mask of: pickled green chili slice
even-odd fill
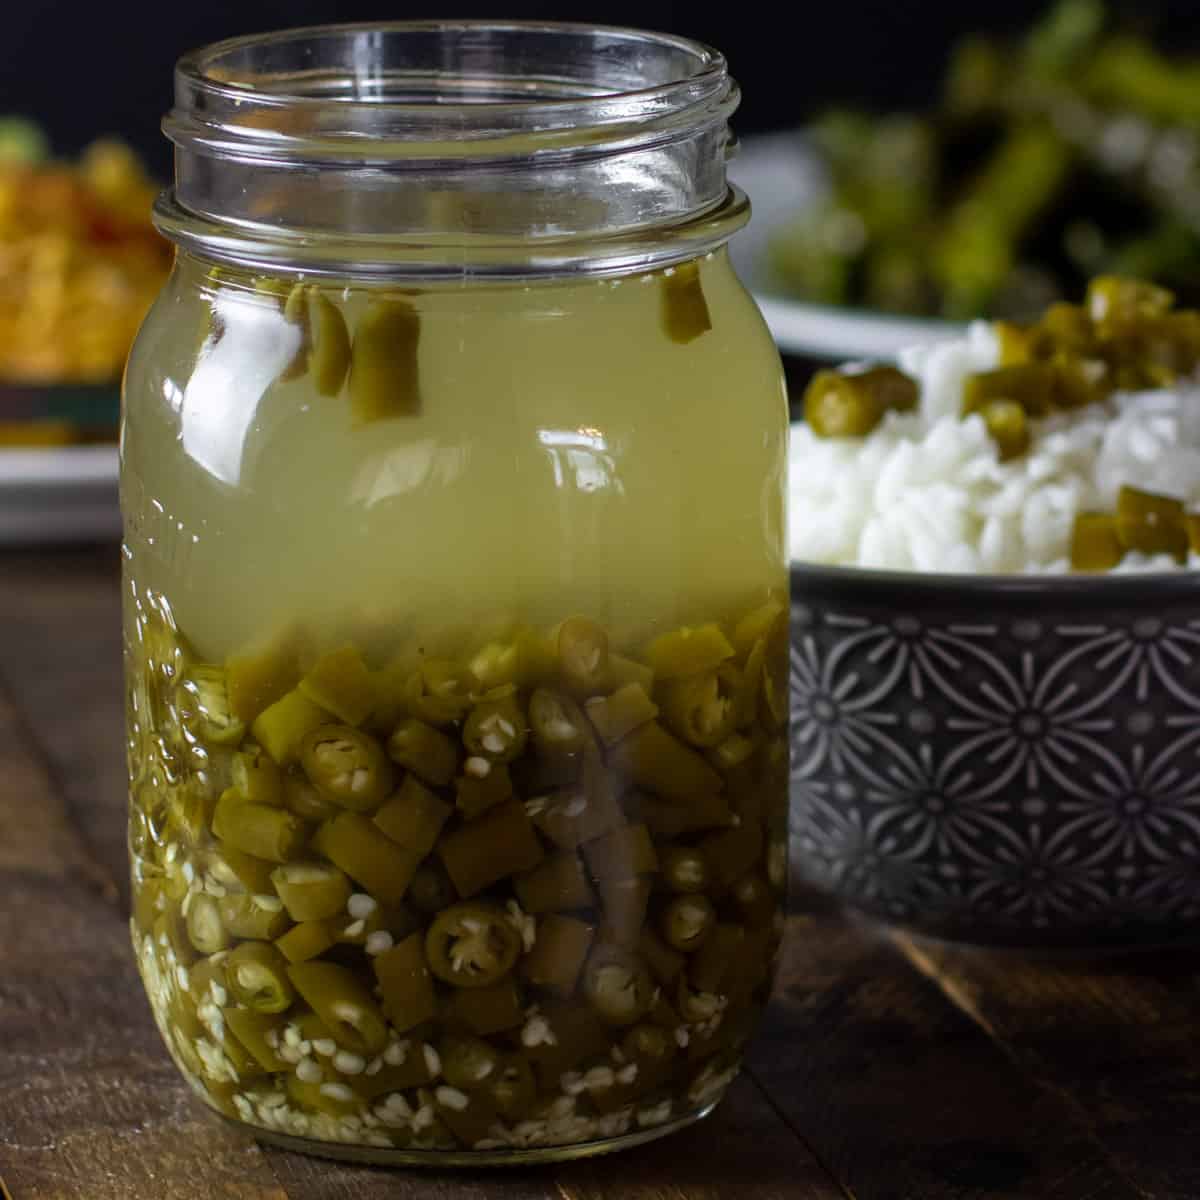
[[[707,751],[706,757],[711,764],[720,771],[728,773],[745,764],[754,756],[758,743],[751,737],[735,732]],[[739,713],[745,712],[741,703],[747,698],[756,699],[758,689],[757,682],[752,686],[747,686],[747,680],[743,676],[741,695],[739,699]],[[756,710],[751,707],[751,715]]]
[[[625,825],[586,843],[583,848],[590,873],[595,880],[626,879],[640,875],[654,873],[658,868],[658,859],[654,844],[646,825]]]
[[[361,426],[378,420],[417,415],[421,407],[418,356],[420,333],[420,317],[414,306],[403,298],[378,298],[370,301],[359,319],[352,341],[349,374],[349,395],[354,424]]]
[[[666,847],[660,855],[661,878],[666,887],[675,894],[705,892],[710,880],[710,871],[707,859],[701,849],[691,846],[676,845]]]
[[[676,1043],[669,1033],[661,1027],[646,1022],[631,1027],[622,1040],[622,1050],[628,1058],[640,1064],[660,1064],[668,1061],[674,1057],[677,1051]]]
[[[233,793],[225,793],[218,802],[213,816],[212,831],[219,840],[246,854],[276,863],[287,862],[300,854],[307,840],[307,828],[304,822],[285,809],[247,802]]]
[[[290,1007],[295,997],[295,991],[288,977],[288,964],[281,952],[269,941],[246,941],[239,944],[230,954],[226,964],[226,974],[230,992],[238,1002],[254,1012],[267,1013],[280,1013]]]
[[[528,754],[513,764],[510,772],[517,794],[537,799],[573,787],[579,787],[583,766],[584,756],[582,752],[563,754]]]
[[[1090,282],[1085,301],[1087,313],[1093,323],[1102,333],[1136,327],[1139,323],[1166,315],[1174,303],[1175,297],[1170,291],[1150,283],[1138,280],[1109,275],[1097,277]]]
[[[509,876],[531,870],[541,862],[544,855],[541,844],[522,803],[515,799],[498,805],[465,826],[443,837],[436,850],[460,896],[466,899]]]
[[[302,1112],[314,1112],[339,1120],[347,1117],[358,1116],[363,1106],[363,1100],[353,1089],[341,1082],[304,1082],[294,1073],[288,1076],[286,1082],[287,1097],[293,1107]]]
[[[567,788],[549,796],[538,797],[529,802],[533,821],[539,831],[562,850],[570,850],[625,823],[625,815],[615,795],[609,789],[594,789],[589,792],[578,788]]]
[[[497,763],[509,763],[522,754],[525,748],[528,736],[527,722],[516,697],[509,695],[499,699],[482,701],[472,709],[464,724],[461,736],[463,743],[471,753]]]
[[[345,646],[321,657],[299,683],[298,690],[312,703],[333,714],[345,725],[357,727],[365,721],[375,705],[376,695],[370,674],[357,649],[352,646]]]
[[[760,638],[765,637],[775,628],[781,624],[787,625],[787,605],[783,600],[771,598],[741,618],[734,627],[732,642],[739,660],[746,658]]]
[[[471,658],[468,664],[469,669],[480,685],[485,691],[505,685],[515,684],[523,679],[521,646],[515,642],[490,642],[480,648]]]
[[[659,931],[667,944],[674,949],[683,953],[692,953],[704,943],[716,921],[715,910],[710,900],[702,894],[687,894],[674,897],[661,912],[659,923]]]
[[[538,688],[531,694],[528,707],[531,730],[534,742],[540,752],[545,755],[562,756],[576,753],[582,749],[588,737],[583,713],[572,697],[552,689]]]
[[[256,1061],[263,1071],[272,1074],[289,1071],[289,1064],[278,1053],[268,1040],[268,1034],[278,1037],[286,1022],[286,1017],[275,1014],[230,1007],[223,1010],[224,1021],[235,1038]]]
[[[297,922],[318,921],[334,916],[343,910],[351,893],[350,883],[346,875],[336,867],[326,863],[297,861],[280,866],[272,873],[272,882],[290,917]]]
[[[282,806],[284,802],[282,773],[274,761],[263,751],[257,748],[242,749],[234,754],[231,766],[232,785],[241,798],[252,803],[274,806]]]
[[[587,715],[603,742],[612,745],[646,722],[655,719],[659,713],[659,709],[640,683],[628,683],[607,696],[599,696],[588,699],[585,705]]]
[[[1073,524],[1070,548],[1070,561],[1072,569],[1078,571],[1107,571],[1118,565],[1126,552],[1118,532],[1116,516],[1110,514],[1085,512],[1077,514]]]
[[[287,631],[261,647],[254,647],[230,656],[225,663],[226,692],[231,712],[236,719],[248,725],[264,710],[287,693],[299,682],[300,674],[297,663],[298,642],[295,633]]]
[[[299,761],[303,739],[312,731],[333,719],[329,712],[314,703],[297,689],[293,689],[261,712],[251,726],[253,734],[274,761],[284,767]]]
[[[434,792],[419,780],[415,774],[409,773],[397,791],[373,816],[373,821],[392,841],[422,856],[429,854],[433,849],[444,825],[452,813],[452,809]]]
[[[669,800],[692,801],[699,797],[720,792],[722,786],[721,777],[701,755],[686,746],[669,733],[657,722],[646,722],[613,747],[612,763],[638,786]]]
[[[517,1028],[525,1022],[525,1003],[519,986],[511,975],[492,985],[467,989],[455,989],[446,999],[442,1012],[443,1020],[452,1027],[461,1027],[481,1036],[488,1036]]]
[[[1021,361],[1029,361],[1029,357],[1049,359],[1063,353],[1073,356],[1091,356],[1097,350],[1098,334],[1087,308],[1064,302],[1050,304],[1039,321],[1032,328],[1025,331],[1029,351]]]
[[[393,775],[391,763],[378,742],[367,734],[350,726],[336,725],[323,725],[306,734],[301,744],[300,761],[306,775],[322,795],[337,804],[356,812],[366,812],[376,809],[392,789]]]
[[[324,797],[303,774],[289,772],[285,774],[283,789],[285,807],[303,820],[319,823],[331,818],[341,811],[341,807]],[[297,760],[299,755],[299,745],[296,749]]]
[[[592,953],[583,972],[583,991],[593,1010],[605,1024],[620,1026],[635,1024],[649,1010],[653,1002],[654,986],[648,971],[638,956],[626,948],[601,944]]]
[[[544,1004],[542,1014],[549,1029],[549,1038],[543,1039],[537,1046],[529,1046],[523,1041],[524,1057],[532,1065],[541,1088],[553,1094],[560,1089],[561,1074],[586,1059],[607,1053],[611,1037],[610,1024],[599,1018],[591,1004],[580,1004],[573,1000],[558,999]]]
[[[661,276],[661,319],[663,330],[670,341],[682,345],[688,344],[712,329],[711,317],[701,282],[699,264],[692,260],[667,269]]]
[[[1123,549],[1137,551],[1147,555],[1170,554],[1181,564],[1186,561],[1189,544],[1183,503],[1173,497],[1160,495],[1124,485],[1118,493],[1116,519],[1117,533]]]
[[[393,761],[413,772],[421,779],[434,786],[445,786],[451,782],[457,770],[458,752],[455,741],[431,725],[419,720],[410,719],[401,723],[388,740],[387,753]]]
[[[390,1023],[400,1032],[405,1032],[432,1019],[437,1011],[437,1001],[432,977],[426,959],[425,940],[420,933],[414,933],[371,960],[382,997],[381,1006]]]
[[[1078,409],[1103,399],[1111,389],[1110,369],[1102,360],[1088,359],[1055,361],[1055,407],[1066,410]]]
[[[340,391],[349,367],[350,357],[350,339],[344,318],[333,302],[313,287],[308,294],[308,322],[311,348],[308,357],[308,369],[318,395],[335,396]]]
[[[508,1120],[520,1118],[528,1112],[536,1099],[537,1085],[531,1066],[518,1054],[503,1055],[486,1084],[488,1094],[498,1114]]]
[[[429,915],[435,914],[453,903],[457,898],[457,893],[448,875],[439,860],[432,858],[422,863],[415,872],[406,897],[408,903],[419,912]]]
[[[223,925],[227,931],[235,937],[261,940],[270,940],[278,937],[290,926],[290,920],[281,900],[272,894],[243,894],[226,895],[218,899],[218,907]]]
[[[295,989],[328,1029],[333,1039],[344,1048],[356,1053],[374,1055],[385,1049],[388,1038],[387,1023],[367,988],[353,971],[338,964],[318,960],[290,965],[286,970]]]
[[[433,1088],[433,1105],[444,1126],[462,1145],[473,1145],[485,1138],[493,1131],[497,1117],[497,1111],[488,1094],[480,1091],[468,1092],[446,1085]]]
[[[312,841],[313,848],[357,882],[382,905],[395,907],[401,904],[422,855],[396,845],[381,835],[372,822],[358,813],[343,811],[319,828]]]
[[[880,366],[853,373],[831,370],[819,370],[808,385],[803,398],[804,419],[817,436],[829,438],[863,437],[873,431],[887,411],[908,411],[915,408],[918,400],[918,387],[915,381],[894,367]]]
[[[190,992],[181,990],[169,998],[167,1012],[171,1031],[174,1036],[186,1042],[193,1041],[197,1038],[206,1036],[206,1029],[199,1017],[197,1003]]]
[[[411,714],[434,725],[443,726],[460,720],[472,705],[474,696],[478,689],[478,682],[466,668],[444,659],[428,659],[409,675],[405,685],[405,702]]]
[[[964,417],[976,412],[982,412],[990,402],[1003,400],[1016,404],[1029,416],[1039,417],[1047,415],[1054,406],[1057,382],[1054,368],[1050,363],[1032,362],[1015,366],[1003,367],[970,375],[966,378],[960,412]]]
[[[186,927],[189,940],[199,953],[207,956],[228,948],[234,939],[221,920],[219,906],[215,898],[204,893],[194,894],[188,905],[186,916]]]
[[[714,670],[735,654],[734,648],[718,624],[707,624],[697,627],[686,627],[655,637],[645,649],[644,657],[658,681],[682,678]]]
[[[466,902],[455,905],[435,916],[425,936],[425,950],[429,969],[442,981],[458,988],[482,988],[496,983],[511,971],[522,949],[522,939],[503,909],[486,903]]]
[[[239,1081],[251,1079],[261,1076],[264,1072],[257,1058],[246,1049],[238,1038],[234,1036],[228,1028],[221,1028],[219,1037],[214,1038],[225,1057],[233,1067]],[[229,1012],[234,1010],[230,1007],[221,1009],[223,1023]]]
[[[690,982],[699,992],[713,994],[721,993],[732,976],[732,971],[739,961],[741,947],[745,937],[745,931],[742,925],[719,921],[711,929],[706,939],[691,959],[688,974]]]
[[[179,682],[180,712],[184,724],[192,726],[200,740],[209,745],[239,745],[245,734],[246,724],[234,715],[229,700],[224,669],[218,666],[196,664],[186,668]]]
[[[401,905],[386,908],[376,902],[374,908],[364,917],[352,912],[342,912],[327,920],[325,924],[337,944],[364,947],[370,935],[383,931],[391,932],[391,927],[394,923],[406,934],[412,931],[407,927],[412,923],[404,918],[405,910]],[[374,897],[367,897],[373,902]]]
[[[420,1046],[413,1046],[400,1064],[385,1065],[376,1073],[369,1075],[363,1073],[346,1080],[358,1095],[370,1101],[389,1092],[402,1091],[425,1087],[434,1081]]]
[[[455,780],[455,806],[467,821],[472,821],[512,797],[514,792],[511,776],[506,764],[493,764],[486,759],[473,756],[464,762],[464,773]]]
[[[595,897],[578,855],[573,852],[563,852],[551,856],[532,870],[513,877],[513,889],[523,909],[530,914],[566,911],[591,907]]]
[[[467,1091],[487,1086],[494,1078],[501,1065],[501,1053],[488,1042],[478,1037],[450,1035],[442,1039],[438,1046],[444,1080],[452,1087]]]
[[[1019,404],[1011,400],[999,399],[985,402],[978,410],[983,420],[989,436],[996,447],[998,459],[1003,462],[1019,456],[1028,450],[1032,440],[1025,409]]]
[[[336,939],[327,922],[318,920],[312,920],[295,925],[285,933],[275,939],[275,944],[289,963],[303,962],[321,956],[335,944]]]
[[[778,906],[774,892],[764,875],[757,871],[751,871],[735,882],[731,890],[730,896],[746,925],[752,927],[757,927],[769,923],[773,918]]]
[[[532,986],[546,989],[564,996],[573,993],[591,948],[595,932],[592,926],[581,920],[558,913],[548,913],[539,919],[534,947],[521,961],[521,974]]]
[[[713,895],[723,895],[740,878],[753,868],[761,858],[763,849],[763,834],[761,829],[744,824],[707,835],[700,843],[700,847],[710,865]]]
[[[569,687],[585,693],[602,688],[607,678],[609,648],[607,632],[598,624],[589,618],[579,616],[566,619],[558,628],[555,643],[560,671]]]
[[[623,878],[611,877],[599,879],[597,886],[600,894],[603,916],[599,930],[599,940],[618,946],[632,947],[636,945],[645,922],[652,888],[649,877],[643,875]]]
[[[678,978],[686,964],[685,956],[670,946],[657,935],[651,927],[645,926],[640,932],[637,944],[638,954],[660,984],[668,985]]]
[[[734,729],[740,714],[740,700],[743,684],[741,673],[727,662],[717,669],[683,679],[671,680],[663,685],[660,692],[663,722],[678,736],[691,745],[701,748],[711,748],[725,739]]]

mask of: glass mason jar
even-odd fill
[[[178,251],[173,274],[141,330],[125,378],[122,484],[134,947],[156,1018],[177,1065],[208,1105],[267,1139],[300,1149],[384,1163],[506,1162],[590,1154],[656,1137],[706,1115],[725,1092],[768,995],[785,871],[786,723],[785,402],[777,353],[724,248],[749,209],[724,176],[736,90],[718,53],[676,37],[577,26],[455,23],[316,28],[222,43],[182,59],[165,131],[176,145],[176,181],[155,212]]]

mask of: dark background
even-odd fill
[[[479,3],[428,0],[418,5],[370,2],[335,3],[330,0],[247,0],[241,3],[135,2],[85,0],[7,0],[0,39],[0,113],[24,113],[45,124],[57,151],[69,153],[99,134],[118,133],[135,143],[161,176],[169,170],[169,153],[157,126],[171,99],[171,67],[180,52],[227,36],[329,21],[439,17],[498,17],[592,21],[655,28],[700,38],[725,51],[745,97],[736,125],[741,133],[792,125],[830,101],[865,101],[879,107],[918,105],[935,93],[949,45],[969,30],[1019,30],[1045,8],[1045,0],[790,0],[775,4],[727,2],[721,5],[622,0],[579,4]],[[1116,5],[1138,22],[1166,31],[1174,41],[1200,42],[1200,0],[1118,0]]]

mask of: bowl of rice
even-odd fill
[[[932,936],[980,944],[1064,948],[1131,947],[1191,939],[1200,928],[1200,488],[1200,314],[1175,310],[1167,292],[1132,280],[1096,280],[1083,306],[1056,305],[1032,326],[977,323],[958,341],[904,351],[895,367],[852,367],[816,375],[805,396],[805,422],[794,427],[790,454],[792,800],[794,857],[805,881],[874,918]]]

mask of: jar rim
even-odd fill
[[[164,132],[179,148],[292,162],[369,161],[392,162],[409,158],[470,158],[573,151],[626,138],[659,138],[714,117],[726,120],[739,100],[723,54],[705,44],[676,35],[613,26],[566,22],[462,20],[424,20],[320,25],[229,39],[186,53],[175,66],[175,107],[164,121]],[[498,73],[516,47],[523,57],[514,70]]]
[[[624,26],[578,22],[471,19],[451,20],[434,19],[322,24],[228,38],[185,53],[176,63],[176,78],[242,102],[269,99],[288,104],[327,104],[329,97],[298,91],[269,91],[213,73],[218,62],[234,54],[318,38],[428,33],[535,33],[570,36],[600,34],[625,41],[673,49],[691,57],[697,69],[662,82],[636,87],[614,87],[560,99],[542,97],[526,100],[500,102],[484,100],[438,103],[439,111],[477,113],[482,105],[490,110],[505,107],[527,112],[531,104],[550,111],[570,108],[585,100],[648,99],[669,95],[677,87],[710,78],[721,79],[727,72],[727,63],[721,52],[698,40],[667,33]],[[360,97],[338,100],[342,104],[369,107],[373,112],[385,108],[425,113],[432,107],[430,101],[402,102]]]
[[[268,244],[301,269],[436,270],[438,256],[453,269],[520,274],[536,258],[541,270],[595,270],[594,252],[610,260],[599,270],[677,258],[700,227],[718,244],[739,221],[724,167],[734,143],[727,123],[740,97],[720,52],[682,36],[617,26],[545,21],[419,20],[322,25],[228,39],[188,53],[175,67],[175,104],[162,126],[176,148],[176,185],[157,207],[158,226],[175,240],[219,257],[266,260]],[[709,222],[722,211],[734,221]]]

